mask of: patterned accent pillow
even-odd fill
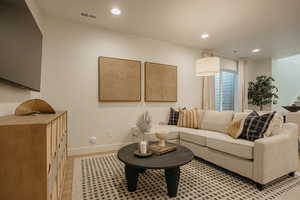
[[[174,108],[170,108],[170,112],[169,117],[168,125],[177,125],[179,117],[179,111],[175,110]]]
[[[199,129],[199,118],[198,113],[196,108],[194,108],[189,110],[185,109],[180,109],[179,112],[179,119],[177,125],[178,126],[180,127],[191,128]]]
[[[253,112],[249,114],[245,120],[242,132],[239,138],[244,139],[251,141],[255,141],[257,139],[263,138],[265,133],[267,130],[271,121],[273,118],[276,112],[269,113],[261,115],[261,116],[255,111],[253,111]]]

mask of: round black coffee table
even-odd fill
[[[125,174],[127,183],[128,191],[132,192],[136,190],[138,179],[139,173],[144,173],[148,169],[165,169],[165,177],[167,185],[168,191],[168,196],[173,197],[177,196],[177,192],[180,175],[180,166],[184,165],[188,163],[193,159],[194,155],[191,150],[181,145],[177,145],[176,151],[171,152],[161,155],[153,155],[147,158],[139,158],[134,155],[134,151],[138,149],[138,144],[134,143],[126,146],[120,149],[118,153],[118,157],[125,165]]]

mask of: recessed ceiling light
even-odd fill
[[[253,49],[252,51],[253,53],[257,53],[261,51],[261,49]]]
[[[203,33],[201,36],[202,39],[205,39],[209,38],[209,34],[207,33]]]
[[[121,14],[121,10],[118,8],[113,8],[112,10],[111,8],[111,13],[114,15],[120,15]]]

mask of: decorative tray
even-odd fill
[[[176,150],[176,145],[174,144],[165,144],[167,145],[163,147],[158,145],[159,144],[152,144],[151,146],[150,144],[150,149],[152,150],[154,154],[159,155],[161,155],[166,153],[171,152]]]

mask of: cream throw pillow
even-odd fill
[[[239,119],[241,120],[232,121],[229,126],[228,131],[228,135],[236,139],[241,135],[242,131],[242,130],[244,126],[245,119]]]
[[[196,108],[188,110],[187,109],[185,110],[180,109],[179,112],[179,119],[177,125],[177,126],[182,127],[189,128],[193,128],[198,129],[199,127],[199,120],[198,113]]]
[[[267,130],[264,135],[267,137],[274,135],[278,135],[283,125],[283,117],[281,115],[276,113],[272,120],[271,121]]]

